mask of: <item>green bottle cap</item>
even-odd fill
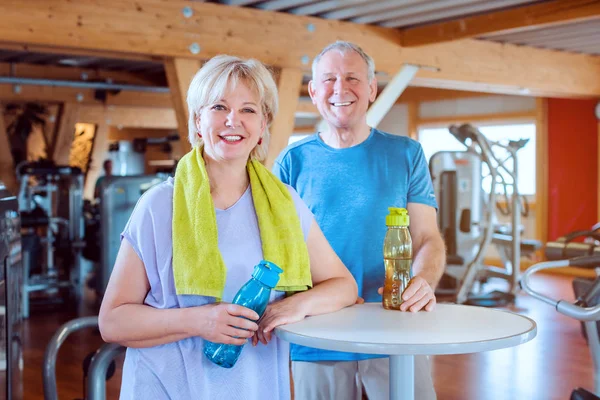
[[[386,226],[409,226],[409,217],[407,209],[404,208],[388,207],[390,213],[386,217]]]

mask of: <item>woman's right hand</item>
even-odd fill
[[[195,324],[199,335],[204,339],[214,343],[220,343],[238,345],[244,345],[247,339],[252,337],[259,327],[256,322],[259,318],[258,314],[249,308],[238,305],[227,303],[214,303],[198,307],[197,309],[203,311],[203,317],[196,319]]]

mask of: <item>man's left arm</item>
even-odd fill
[[[402,296],[401,310],[414,312],[422,310],[432,311],[436,305],[435,289],[444,272],[445,266],[445,246],[437,225],[435,208],[427,205],[416,203],[408,203],[407,208],[410,219],[410,229],[413,246],[413,277]]]

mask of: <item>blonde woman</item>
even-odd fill
[[[289,345],[270,334],[276,326],[301,320],[307,316],[331,312],[353,304],[357,297],[357,283],[331,248],[308,209],[293,189],[283,184],[260,163],[266,158],[269,139],[269,127],[277,110],[277,90],[271,74],[260,62],[228,56],[217,56],[206,63],[195,76],[188,90],[189,138],[193,148],[178,164],[176,176],[148,191],[139,201],[123,233],[121,246],[100,311],[100,330],[105,341],[119,343],[128,347],[124,366],[121,393],[121,399],[284,399],[290,397],[289,366]],[[258,324],[256,312],[230,303],[236,292],[250,277],[254,266],[262,259],[273,261],[284,269],[278,287],[273,291],[267,311]],[[203,353],[204,341],[242,345],[249,340],[235,366],[229,370],[213,364]],[[284,291],[297,291],[295,295],[284,297]]]

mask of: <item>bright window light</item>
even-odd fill
[[[519,189],[520,193],[524,195],[530,195],[535,194],[536,184],[536,126],[532,123],[527,123],[523,124],[485,125],[476,125],[482,134],[489,140],[506,144],[511,140],[529,139],[529,142],[517,152]],[[424,154],[428,162],[433,154],[439,151],[460,151],[465,150],[465,146],[450,134],[447,128],[423,128],[419,130],[419,141],[423,148]],[[489,178],[484,180],[483,185],[489,191],[490,183]],[[496,185],[496,192],[503,193],[502,185]],[[498,151],[498,154],[504,154],[501,148],[495,146],[493,151]],[[484,167],[483,175],[488,175],[489,171]],[[508,163],[507,166],[512,170],[512,163]],[[506,176],[506,182],[511,182],[510,178]],[[508,193],[513,192],[509,186]],[[500,160],[505,157],[499,156]]]

